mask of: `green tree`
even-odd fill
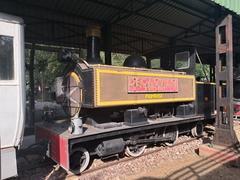
[[[65,66],[61,63],[58,60],[57,53],[55,52],[51,52],[45,51],[37,50],[35,51],[34,68],[34,80],[35,84],[34,85],[36,90],[41,89],[42,94],[47,89],[51,88],[52,84],[56,77],[61,75]],[[30,61],[30,50],[26,48],[25,52],[25,56],[26,68],[28,71],[28,65]],[[26,90],[28,96],[29,90],[29,74],[27,70],[25,80],[26,78]],[[36,97],[39,98],[39,96]]]
[[[112,53],[112,65],[119,66],[123,66],[124,60],[130,55],[118,53]]]
[[[196,74],[195,72],[196,77],[199,77],[203,80],[207,80],[205,75],[204,72],[204,70],[207,76],[208,80],[210,79],[210,69],[209,65],[205,64],[202,65],[197,63],[196,66]]]

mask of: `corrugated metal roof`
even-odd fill
[[[102,27],[106,24],[111,24],[113,37],[112,40],[112,47],[114,51],[131,52],[139,51],[137,53],[147,52],[158,47],[168,45],[172,39],[176,39],[177,44],[186,44],[197,45],[203,47],[214,47],[215,43],[214,39],[215,35],[214,31],[216,24],[216,9],[224,12],[218,14],[226,14],[225,8],[217,8],[215,2],[225,6],[229,3],[228,9],[232,7],[236,9],[240,6],[230,2],[240,3],[239,1],[230,0],[226,1],[214,0],[146,0],[58,0],[40,0],[36,1],[30,0],[0,0],[0,11],[23,17],[26,25],[26,42],[30,42],[45,44],[78,47],[86,47],[85,30],[86,26],[93,23],[99,23]],[[239,24],[235,19],[235,25]],[[238,15],[233,13],[235,17]]]
[[[233,11],[238,14],[240,14],[240,0],[211,0],[214,1],[216,3],[229,9],[232,11]]]

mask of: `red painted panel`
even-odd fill
[[[69,164],[68,144],[68,140],[63,137],[62,136],[42,127],[38,127],[37,125],[36,130],[36,141],[38,142],[42,140],[46,140],[49,142],[50,146],[50,157],[56,162],[60,164],[63,168],[68,169],[69,169]]]
[[[149,77],[133,76],[129,76],[128,79],[128,92],[132,93],[147,92],[178,92],[178,79],[176,78],[169,78],[153,77]]]
[[[234,115],[235,115],[239,116],[240,114],[240,103],[239,102],[235,102],[233,103],[234,109]]]

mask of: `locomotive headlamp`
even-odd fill
[[[62,85],[63,87],[63,92],[64,96],[62,104],[65,111],[70,117],[75,117],[80,112],[82,101],[82,82],[80,78],[76,72],[70,72],[64,77]]]

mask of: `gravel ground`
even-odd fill
[[[150,148],[146,148],[146,153],[151,151],[160,150],[159,152],[155,152],[151,154],[134,159],[130,161],[122,162],[113,166],[98,170],[88,174],[84,174],[80,176],[69,175],[62,169],[55,165],[51,160],[47,160],[47,163],[42,161],[38,156],[33,156],[29,157],[30,161],[27,161],[22,158],[18,159],[19,175],[18,179],[22,180],[29,179],[65,179],[69,180],[76,179],[99,179],[103,180],[114,179],[121,179],[124,177],[121,175],[128,176],[142,172],[150,168],[154,168],[158,166],[160,162],[164,162],[169,159],[173,159],[174,160],[179,158],[185,154],[194,153],[199,146],[203,141],[200,139],[188,143],[184,143],[179,146],[174,147],[170,148],[169,147],[157,146]],[[113,163],[119,160],[112,160],[109,162],[105,162],[99,159],[95,159],[91,166],[88,170],[94,169],[97,167],[106,165],[106,163]],[[181,136],[176,143],[181,142],[191,139],[190,137],[186,136]],[[121,160],[129,157],[125,157],[120,159]]]
[[[240,175],[240,169],[232,166],[232,164],[226,164],[224,165],[208,159],[208,158],[199,157],[198,155],[194,154],[187,154],[182,157],[176,160],[168,160],[167,162],[159,164],[159,167],[150,169],[146,172],[136,174],[122,178],[122,179],[135,180],[159,180],[163,179],[174,180],[194,180],[198,179],[205,180],[235,180],[239,179]]]
[[[202,140],[200,139],[188,143],[184,143],[179,146],[173,147],[172,148],[166,147],[156,147],[147,149],[147,152],[152,151],[158,149],[160,149],[160,151],[137,158],[130,161],[124,162],[120,162],[120,163],[110,167],[108,167],[103,170],[102,169],[94,172],[93,173],[84,175],[84,173],[81,177],[71,176],[67,177],[67,179],[101,179],[107,180],[118,179],[123,179],[124,177],[139,173],[145,171],[147,172],[148,169],[156,168],[160,165],[158,164],[165,162],[165,161],[170,159],[175,160],[181,158],[183,155],[195,153],[196,149],[198,149],[199,145],[202,144]],[[178,139],[178,142],[189,140],[190,138],[186,136],[183,136]],[[96,160],[96,163],[94,162],[96,166],[98,166],[105,163],[99,160]],[[94,168],[94,166],[93,165],[90,169]]]

